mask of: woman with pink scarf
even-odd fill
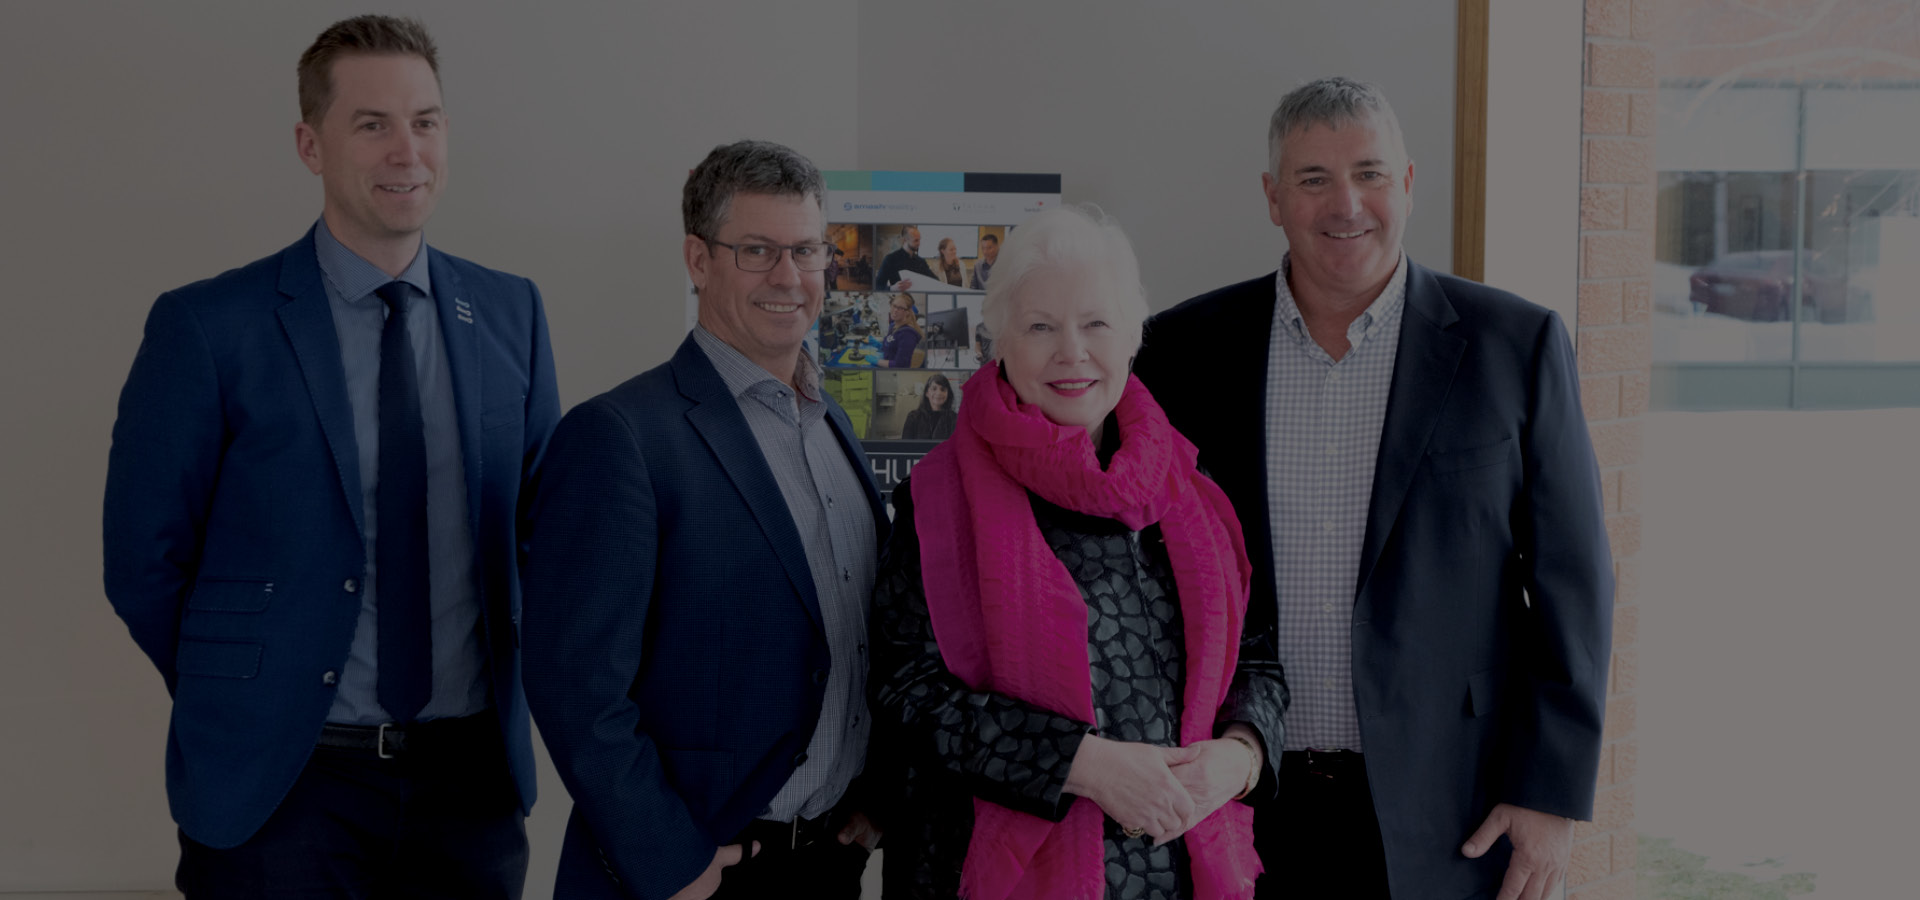
[[[894,806],[886,815],[885,897],[1156,899],[1249,898],[1259,871],[1245,796],[1270,790],[1286,695],[1269,614],[1248,617],[1249,566],[1238,521],[1221,491],[1196,469],[1196,453],[1129,370],[1147,310],[1136,259],[1124,234],[1105,218],[1069,207],[1039,214],[1009,235],[982,307],[997,357],[966,382],[957,430],[894,490],[895,529],[876,585],[871,679],[876,725],[868,776],[892,781]]]

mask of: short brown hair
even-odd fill
[[[437,48],[421,22],[416,19],[373,15],[363,15],[334,23],[319,35],[311,46],[302,53],[298,63],[298,96],[302,120],[315,127],[319,125],[332,99],[333,93],[331,66],[339,57],[353,55],[412,55],[421,57],[429,66],[438,82]]]
[[[811,161],[790,148],[767,141],[743,140],[730,144],[717,146],[692,171],[683,187],[682,210],[685,233],[707,240],[713,239],[730,214],[731,201],[736,194],[751,194],[808,199],[824,209],[826,188],[823,175]]]

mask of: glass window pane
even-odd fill
[[[1792,172],[1691,171],[1659,173],[1654,294],[1653,352],[1655,362],[1728,362],[1789,361],[1792,350],[1791,323],[1795,194]]]
[[[1808,230],[1802,293],[1801,360],[1829,362],[1909,362],[1920,360],[1920,171],[1906,170],[1810,171],[1808,183]]]

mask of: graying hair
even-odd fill
[[[1005,239],[982,302],[982,315],[993,343],[995,357],[999,358],[1006,343],[999,338],[1010,314],[1009,300],[1022,289],[1023,283],[1043,269],[1081,265],[1101,277],[1115,291],[1117,308],[1124,320],[1110,324],[1133,332],[1137,344],[1148,310],[1147,297],[1131,242],[1115,221],[1094,205],[1065,205],[1036,214],[1010,231]]]
[[[825,183],[822,174],[812,162],[792,149],[772,142],[745,140],[715,147],[692,172],[684,185],[682,203],[683,223],[686,233],[705,239],[712,239],[728,218],[732,198],[739,193],[810,198],[824,210]]]
[[[1283,139],[1294,132],[1318,125],[1337,128],[1375,116],[1386,125],[1395,144],[1405,157],[1404,141],[1397,118],[1382,91],[1375,85],[1340,76],[1330,76],[1310,81],[1295,88],[1283,97],[1271,116],[1269,130],[1269,170],[1278,176]]]

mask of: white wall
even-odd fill
[[[1453,4],[1410,0],[1179,3],[1126,0],[1099,5],[986,1],[965,5],[835,0],[797,5],[773,2],[507,4],[419,0],[378,5],[425,18],[440,43],[450,120],[450,184],[428,234],[437,247],[536,279],[547,296],[564,403],[573,404],[665,359],[682,335],[678,194],[687,169],[713,144],[751,135],[789,143],[825,167],[1062,172],[1069,199],[1100,201],[1133,233],[1156,308],[1275,267],[1285,239],[1267,220],[1258,188],[1270,107],[1294,82],[1335,71],[1379,82],[1397,105],[1418,170],[1409,252],[1440,269],[1450,261]],[[161,784],[167,696],[101,595],[99,509],[113,409],[150,303],[159,292],[279,250],[318,216],[318,185],[293,156],[294,59],[318,31],[367,4],[9,0],[0,15],[0,380],[1,461],[0,675],[0,892],[158,888],[169,884],[176,851]],[[546,897],[568,801],[546,767],[534,820],[529,897]],[[907,133],[897,125],[900,110],[951,126],[938,136]]]
[[[1556,310],[1572,333],[1577,319],[1578,231],[1581,170],[1584,30],[1583,5],[1579,0],[1490,0],[1484,281]]]
[[[1267,120],[1280,97],[1302,80],[1339,73],[1380,84],[1402,122],[1416,170],[1414,210],[1405,241],[1412,258],[1445,271],[1451,263],[1454,5],[1416,0],[1295,0],[1283,3],[1197,3],[1168,0],[1115,0],[1097,5],[978,0],[963,6],[863,2],[859,95],[859,160],[863,168],[1062,172],[1066,200],[1096,202],[1119,220],[1136,245],[1152,307],[1159,310],[1204,291],[1274,270],[1286,246],[1285,237],[1268,219],[1258,177],[1267,164]],[[900,127],[908,117],[947,126],[932,134]]]
[[[687,171],[712,145],[751,135],[781,139],[830,169],[855,166],[854,60],[831,49],[852,42],[854,0],[791,5],[777,2],[494,4],[458,2],[260,4],[243,0],[166,3],[9,0],[0,10],[0,384],[0,421],[8,422],[0,472],[0,570],[9,573],[0,607],[0,891],[156,888],[169,885],[177,848],[164,800],[162,762],[168,702],[161,683],[110,611],[100,588],[100,498],[115,402],[156,294],[273,252],[297,239],[319,214],[319,185],[293,154],[297,54],[329,23],[374,6],[424,17],[439,43],[450,128],[450,179],[428,238],[445,250],[534,278],[547,297],[563,401],[572,405],[665,358],[682,337],[679,190]],[[533,897],[547,894],[568,801],[547,766],[534,821]],[[811,103],[793,93],[804,82],[833,92]]]

